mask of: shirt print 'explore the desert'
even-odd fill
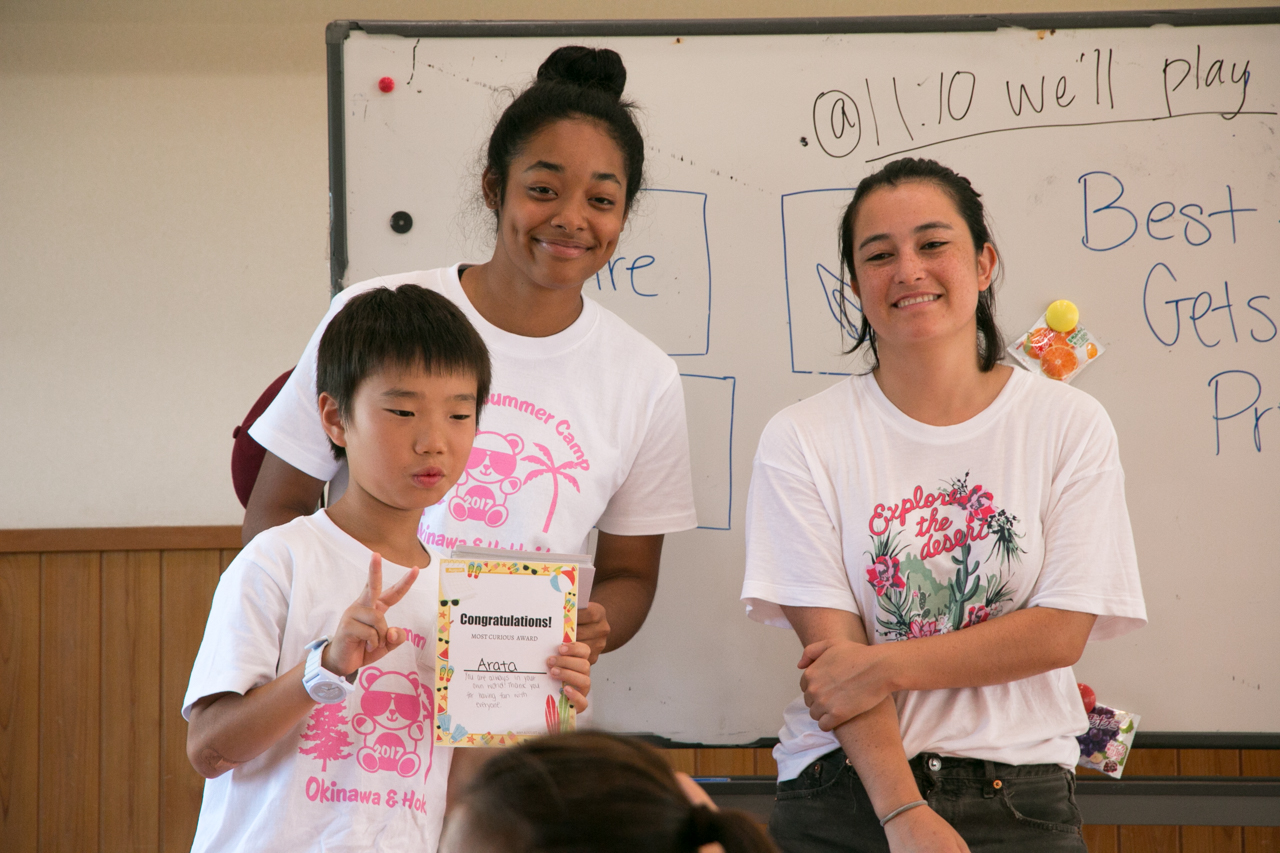
[[[970,471],[927,492],[918,484],[908,496],[891,503],[877,503],[868,521],[871,545],[864,577],[876,595],[876,632],[882,639],[894,641],[942,634],[981,623],[1001,614],[1016,595],[1009,579],[1023,552],[1018,517],[999,507],[998,498],[980,484],[969,485]]]

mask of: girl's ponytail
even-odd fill
[[[691,807],[684,835],[688,851],[698,851],[702,846],[713,843],[719,843],[726,853],[775,853],[776,849],[764,831],[747,813],[736,810],[715,810],[700,804]]]

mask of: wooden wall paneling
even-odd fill
[[[197,527],[119,527],[97,528],[7,529],[0,529],[0,553],[51,553],[161,550],[170,549],[205,549],[238,548],[242,529],[238,526],[201,526]]]
[[[1179,828],[1175,826],[1120,826],[1119,831],[1119,853],[1180,853]]]
[[[1223,749],[1182,749],[1178,751],[1179,776],[1240,776],[1240,751]],[[1185,826],[1180,828],[1182,853],[1243,853],[1243,835],[1241,827],[1219,827]]]
[[[1254,777],[1258,776],[1280,778],[1280,750],[1241,750],[1241,775]],[[1245,853],[1280,853],[1280,827],[1246,827],[1243,831],[1243,846]]]
[[[1274,827],[1245,827],[1243,833],[1244,853],[1280,853],[1280,828]]]
[[[39,740],[37,736],[40,717],[40,558],[36,553],[0,557],[0,686],[0,778],[0,850],[34,851],[38,845]]]
[[[181,706],[196,653],[203,635],[208,613],[222,564],[221,553],[216,550],[161,552],[160,577],[161,620],[160,701],[161,738],[160,747],[161,787],[159,813],[161,850],[167,853],[184,853],[190,849],[198,816],[204,781],[189,764],[185,749],[187,725],[181,714]]]
[[[1242,828],[1236,827],[1183,826],[1179,828],[1181,837],[1181,853],[1242,853],[1243,849]]]
[[[102,557],[102,644],[101,667],[102,703],[101,754],[101,845],[103,851],[127,850],[148,853],[159,850],[160,752],[160,553],[156,551],[106,552]]]
[[[713,777],[755,775],[755,763],[753,750],[744,748],[700,748],[695,750],[696,756],[697,775],[702,777],[713,776]]]
[[[101,555],[95,552],[43,554],[41,558],[40,709],[39,850],[43,853],[81,853],[98,849],[99,824]]]
[[[1280,749],[1270,750],[1247,750],[1241,750],[1241,775],[1252,777],[1269,777],[1280,778]]]
[[[772,754],[772,749],[768,748],[758,748],[754,750],[755,762],[755,775],[764,775],[776,777],[778,772],[777,764]]]
[[[1113,825],[1085,825],[1083,829],[1083,836],[1089,853],[1119,853],[1119,840],[1118,827]]]
[[[1178,749],[1134,749],[1126,763],[1123,776],[1127,778],[1137,776],[1171,776],[1178,775]]]
[[[692,749],[663,749],[668,762],[674,770],[693,776],[697,775],[696,750]]]
[[[1241,750],[1217,749],[1180,749],[1179,754],[1179,775],[1188,776],[1239,776],[1241,772]]]

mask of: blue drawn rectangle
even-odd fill
[[[700,529],[731,530],[733,489],[733,436],[736,377],[681,374],[687,410],[696,508]]]
[[[640,192],[637,213],[632,217],[610,262],[584,285],[584,293],[610,309],[673,356],[701,356],[709,352],[712,280],[709,241],[706,221],[707,193],[669,189],[647,189]]]
[[[784,266],[792,372],[837,375],[850,375],[849,357],[844,354],[852,343],[862,316],[848,286],[841,280],[836,231],[843,210],[852,197],[852,187],[798,191],[781,195]]]

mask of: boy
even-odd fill
[[[422,510],[440,501],[464,472],[491,377],[487,350],[476,331],[448,299],[415,285],[376,289],[356,297],[333,319],[320,342],[317,370],[320,413],[335,456],[348,459],[349,488],[335,505],[260,534],[238,555],[219,583],[182,710],[189,721],[187,755],[207,781],[193,851],[220,850],[435,850],[444,813],[453,750],[432,748],[438,557],[424,548],[415,535]],[[586,644],[567,644],[547,663],[575,706],[583,708],[590,683]]]

